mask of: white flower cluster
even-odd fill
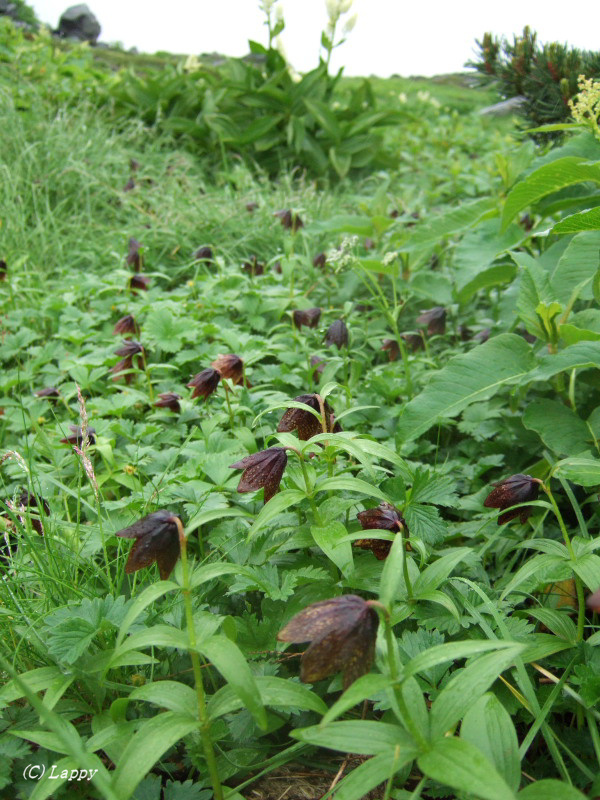
[[[389,266],[397,259],[398,255],[398,251],[390,251],[384,255],[382,262],[385,267]]]
[[[574,99],[569,99],[569,105],[574,120],[591,128],[594,135],[600,138],[600,129],[599,125],[600,115],[600,81],[595,81],[591,78],[587,79],[584,75],[578,75],[578,82],[579,92]]]
[[[417,91],[417,98],[420,102],[427,103],[431,105],[436,108],[440,108],[440,102],[435,98],[430,95],[429,91]]]
[[[338,248],[328,252],[327,257],[327,262],[332,265],[340,269],[349,265],[355,260],[355,257],[351,251],[355,248],[359,241],[359,237],[355,235],[350,236],[345,236]]]

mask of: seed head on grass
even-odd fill
[[[345,690],[359,677],[367,673],[373,661],[376,637],[379,621],[377,613],[368,603],[358,596],[350,594],[314,603],[295,616],[277,635],[279,641],[294,643],[312,642],[302,656],[300,677],[303,682],[314,683],[338,672],[343,671],[343,685]]]
[[[180,554],[180,524],[178,518],[167,510],[159,510],[144,517],[128,527],[117,532],[116,536],[124,538],[136,539],[134,545],[130,552],[125,570],[127,574],[137,571],[152,564],[156,561],[159,569],[161,580],[167,580],[173,569]]]
[[[81,426],[73,425],[68,425],[71,431],[70,435],[60,440],[63,443],[71,444],[81,448],[84,442],[84,434]],[[96,441],[95,436],[96,430],[92,427],[88,427],[86,432],[87,434],[87,439],[90,445],[94,445]]]
[[[267,503],[279,490],[280,483],[287,464],[287,453],[285,448],[273,447],[248,456],[231,465],[231,469],[244,469],[237,491],[241,493],[252,492],[264,488],[264,502]]]

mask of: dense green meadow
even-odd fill
[[[562,139],[529,138],[513,118],[480,117],[477,111],[498,98],[465,78],[361,80],[329,75],[327,41],[321,66],[299,82],[273,47],[253,46],[258,64],[236,61],[219,68],[56,44],[46,35],[22,34],[0,18],[0,798],[129,800],[316,799],[582,800],[600,795],[600,577],[598,491],[600,484],[600,90],[592,88],[573,125],[561,126]]]

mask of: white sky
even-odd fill
[[[475,43],[487,30],[497,35],[519,33],[526,23],[536,31],[540,42],[559,41],[584,49],[600,50],[600,3],[595,0],[570,0],[567,5],[554,0],[355,0],[350,14],[359,13],[356,27],[334,57],[332,67],[344,66],[346,75],[430,75],[463,70],[463,63],[473,57]],[[180,53],[220,52],[234,57],[248,53],[247,40],[251,38],[266,44],[266,32],[258,0],[170,0],[167,4],[150,0],[88,0],[88,4],[102,26],[100,41],[122,43],[126,48],[135,47],[144,52],[163,50]],[[282,37],[290,62],[301,72],[317,66],[320,35],[326,24],[325,0],[280,0],[287,24]],[[28,0],[41,20],[55,26],[70,0]]]

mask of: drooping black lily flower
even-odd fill
[[[134,180],[131,176],[126,183],[123,188],[123,192],[127,192],[132,191],[135,187],[136,185]]]
[[[325,267],[327,262],[327,257],[325,252],[319,252],[313,259],[312,265],[316,268],[321,268],[321,269]]]
[[[522,474],[516,474],[501,481],[491,484],[495,487],[483,503],[486,508],[507,509],[514,505],[536,500],[539,492],[540,482],[528,475]],[[507,512],[498,516],[498,526],[517,518],[524,524],[533,512],[534,508],[525,506]]]
[[[157,399],[154,403],[154,406],[160,408],[167,408],[176,413],[181,413],[181,407],[179,401],[181,396],[173,392],[160,393]]]
[[[135,293],[135,290],[140,290],[147,291],[150,283],[151,283],[151,278],[147,276],[140,273],[135,273],[131,278],[129,282],[129,286],[133,293]]]
[[[368,509],[358,513],[357,517],[363,530],[378,529],[387,530],[396,533],[401,530],[408,531],[406,523],[399,510],[390,503],[382,502],[376,508]],[[359,548],[371,550],[378,560],[384,560],[390,552],[392,542],[383,540],[371,539],[360,539],[353,542]]]
[[[252,255],[248,261],[243,262],[242,267],[245,272],[249,272],[252,276],[256,276],[263,275],[265,266],[264,262],[259,262],[256,255]]]
[[[293,321],[295,326],[299,329],[304,325],[310,328],[315,328],[318,326],[321,314],[321,308],[317,307],[304,310],[297,309],[293,311]]]
[[[134,172],[139,170],[140,166],[140,164],[138,160],[134,158],[131,158],[129,162],[129,166],[131,171]]]
[[[344,321],[340,319],[333,322],[329,327],[326,333],[324,340],[327,346],[335,345],[340,349],[343,347],[348,345],[348,329]]]
[[[33,529],[40,535],[44,534],[42,519],[42,511],[45,516],[50,516],[50,509],[49,505],[45,499],[39,495],[35,495],[27,490],[23,490],[19,496],[17,502],[18,510],[26,508],[38,511],[39,519],[35,519],[31,518],[31,524]]]
[[[82,427],[75,425],[68,425],[71,431],[71,435],[61,439],[61,443],[66,443],[75,445],[80,448],[83,446]],[[92,427],[88,427],[86,433],[90,445],[94,445],[96,441],[95,436],[96,430]]]
[[[130,334],[139,335],[139,327],[134,317],[130,314],[124,316],[118,320],[114,327],[113,332],[114,335],[119,335]]]
[[[205,263],[211,263],[213,260],[213,252],[211,246],[203,246],[198,249],[194,254],[194,259],[202,261]]]
[[[429,336],[438,335],[442,335],[445,333],[446,325],[446,309],[442,307],[435,307],[425,311],[417,317],[417,322],[427,325],[427,332]]]
[[[404,333],[400,336],[406,344],[409,349],[413,352],[424,349],[425,344],[422,334]]]
[[[283,227],[290,230],[294,233],[300,228],[304,226],[304,223],[298,214],[290,209],[281,210],[274,213],[274,216],[279,218]]]
[[[51,386],[53,387],[47,387],[43,389],[37,390],[34,394],[39,398],[46,398],[55,404],[57,400],[60,396],[60,392],[58,388]]]
[[[586,606],[590,609],[596,612],[600,612],[600,588],[586,598]]]
[[[278,425],[277,432],[289,432],[296,430],[300,440],[305,441],[318,434],[323,433],[323,429],[321,423],[317,417],[309,411],[293,407],[286,410]],[[342,429],[335,419],[334,412],[325,400],[324,407],[326,419],[327,432],[338,432]],[[320,406],[317,394],[306,394],[294,398],[295,402],[303,404],[320,413]]]
[[[126,261],[127,265],[133,268],[135,272],[140,272],[142,265],[142,255],[140,252],[141,243],[135,238],[131,237],[128,243],[128,253]],[[133,183],[133,179],[129,180]]]
[[[114,374],[113,381],[117,380],[121,377],[121,373],[126,372],[124,376],[126,383],[130,384],[134,376],[128,371],[134,368],[134,359],[137,355],[138,369],[142,369],[144,350],[143,346],[139,341],[126,339],[121,346],[114,351],[116,355],[121,356],[123,359],[113,366],[110,371]]]
[[[219,372],[223,378],[230,379],[236,386],[243,382],[244,374],[244,363],[242,359],[235,354],[219,354],[215,360],[210,365]],[[250,385],[246,381],[246,386]]]
[[[208,368],[194,376],[187,386],[194,389],[192,399],[200,396],[205,399],[215,391],[221,377],[220,373],[216,369]]]
[[[5,281],[7,277],[7,264],[5,260],[4,259],[0,259],[0,281]]]
[[[285,448],[273,447],[250,455],[231,465],[230,469],[244,469],[243,473],[237,488],[238,493],[254,492],[264,487],[264,502],[267,503],[279,490],[280,483],[287,464],[287,452]]]
[[[376,637],[379,621],[377,613],[366,601],[356,595],[349,594],[337,597],[312,604],[295,616],[278,634],[278,640],[293,643],[312,642],[302,656],[300,677],[303,682],[313,683],[343,670],[343,685],[345,690],[359,677],[367,673],[373,661]]]
[[[491,328],[485,328],[480,331],[473,336],[473,340],[477,341],[481,343],[484,343],[488,341],[491,333]]]
[[[397,341],[393,339],[384,339],[382,345],[381,350],[388,352],[389,361],[396,361],[400,355],[400,348]]]
[[[315,383],[318,383],[319,377],[323,372],[327,363],[317,356],[311,356],[310,361],[311,366],[314,367],[312,378]]]
[[[144,517],[128,527],[117,532],[116,536],[136,540],[129,554],[125,569],[126,574],[131,573],[148,566],[156,561],[159,569],[161,580],[167,580],[173,569],[180,554],[180,541],[179,537],[181,524],[178,518],[167,510],[159,510]]]
[[[258,209],[259,205],[257,202],[250,202],[245,205],[246,210],[248,213],[252,213],[257,209]]]

